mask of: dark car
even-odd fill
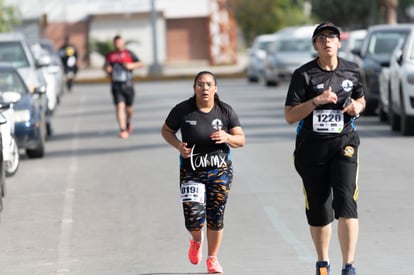
[[[5,64],[0,64],[0,93],[12,91],[20,94],[21,98],[18,102],[14,104],[14,112],[13,116],[15,123],[15,138],[19,148],[25,149],[26,153],[29,158],[40,158],[44,156],[46,135],[45,113],[42,106],[41,98],[45,91],[41,89],[34,89],[33,93],[29,89],[19,73],[13,66]]]
[[[352,51],[360,58],[356,58],[356,61],[361,69],[361,76],[364,88],[364,91],[367,103],[365,113],[367,115],[375,115],[379,113],[378,109],[380,100],[380,75],[384,67],[389,67],[391,55],[395,48],[400,42],[401,40],[405,40],[412,26],[409,24],[399,24],[395,25],[376,25],[369,28],[366,36],[360,50]]]

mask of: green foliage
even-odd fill
[[[324,21],[331,21],[346,30],[362,28],[366,28],[371,25],[385,23],[384,14],[380,3],[385,1],[381,0],[347,1],[341,0],[312,0],[312,11],[315,16],[322,19]],[[409,7],[414,5],[414,0],[398,0],[397,15],[397,22],[402,23],[410,22],[414,21],[414,18],[409,19],[408,8]],[[390,0],[391,3],[396,1]]]
[[[414,18],[410,18],[410,13],[409,8],[414,7],[414,0],[399,0],[398,15],[398,22],[404,23],[409,22],[413,22],[414,20]]]
[[[246,42],[250,44],[254,38],[256,36],[260,34],[272,33],[277,31],[282,28],[293,25],[303,25],[311,22],[311,19],[304,16],[303,13],[303,6],[304,0],[258,0],[254,1],[250,0],[232,0],[231,4],[237,21],[244,34]]]
[[[109,52],[114,50],[115,48],[114,49],[113,39],[109,39],[104,41],[101,41],[93,37],[89,43],[89,47],[88,45],[89,52],[96,52],[104,56]],[[136,40],[127,40],[126,42],[125,40],[125,45],[128,46],[128,44],[133,44],[131,43],[140,44],[140,42]]]
[[[365,28],[372,24],[375,24],[377,20],[377,11],[378,9],[377,0],[354,1],[334,0],[312,0],[312,12],[316,18],[320,18],[320,21],[330,21],[346,30],[347,29],[352,29]]]
[[[383,23],[384,21],[380,3],[383,0],[365,0],[359,1],[337,0],[229,0],[239,26],[244,36],[246,43],[250,44],[256,35],[260,34],[273,33],[284,27],[297,25],[301,25],[318,23],[322,21],[330,21],[339,26],[344,30],[348,30],[366,28],[375,24]],[[410,18],[408,12],[408,7],[414,6],[414,0],[399,0],[398,15],[398,22],[413,22],[414,18]],[[311,14],[309,17],[304,15],[303,9],[305,1],[312,4]]]
[[[20,22],[20,17],[16,8],[12,6],[5,6],[3,0],[0,0],[0,32],[5,32],[12,31],[13,27],[19,24]]]
[[[90,40],[88,49],[89,47],[90,52],[96,52],[104,56],[109,52],[113,50],[114,50],[113,40],[111,39],[105,41],[101,41],[97,39],[93,38]]]

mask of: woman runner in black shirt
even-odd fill
[[[305,196],[307,218],[318,259],[316,265],[316,275],[329,275],[330,269],[328,252],[333,220],[338,218],[338,236],[341,248],[343,265],[342,270],[342,275],[357,275],[353,265],[359,228],[357,211],[358,185],[357,181],[359,161],[358,157],[359,137],[355,129],[355,120],[365,108],[365,102],[358,65],[337,57],[337,53],[340,46],[340,30],[330,22],[320,23],[315,29],[312,37],[314,49],[318,52],[318,57],[297,69],[292,77],[285,104],[285,119],[290,124],[298,122],[296,144],[294,156],[296,170],[302,178]]]
[[[211,72],[203,71],[196,75],[193,86],[194,96],[176,105],[170,112],[161,130],[162,135],[166,141],[180,152],[180,188],[186,227],[192,237],[188,254],[189,259],[192,264],[199,264],[202,256],[203,226],[207,223],[208,258],[206,262],[208,273],[222,273],[223,270],[217,259],[223,233],[223,224],[224,212],[233,177],[232,161],[230,155],[230,147],[235,148],[243,146],[245,142],[245,137],[238,118],[231,106],[219,100],[217,93],[217,86],[216,77]],[[176,136],[177,130],[181,130],[181,140]]]

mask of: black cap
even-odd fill
[[[334,23],[328,22],[322,22],[316,27],[313,33],[312,37],[313,41],[317,35],[322,32],[326,30],[330,30],[331,31],[338,35],[339,40],[340,38],[340,29],[333,24]]]

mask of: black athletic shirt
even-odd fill
[[[332,87],[332,91],[337,94],[338,100],[336,104],[325,104],[318,107],[314,110],[342,110],[345,102],[348,97],[355,99],[360,98],[364,96],[359,67],[356,63],[340,58],[338,58],[338,65],[336,69],[332,71],[326,71],[319,67],[317,63],[317,58],[299,67],[294,73],[291,80],[286,99],[285,106],[294,106],[300,104],[309,100],[320,94],[330,86]],[[355,130],[354,121],[355,119],[346,113],[344,115],[344,125],[343,130],[339,133],[322,133],[313,131],[313,111],[306,118],[299,122],[297,129],[297,134],[304,134],[319,137],[333,137],[351,132]]]
[[[170,112],[165,122],[169,128],[175,131],[181,130],[182,141],[188,143],[187,147],[192,148],[195,144],[194,153],[200,154],[205,153],[210,153],[220,151],[226,154],[230,153],[228,144],[217,144],[209,137],[219,128],[227,132],[231,129],[240,125],[238,117],[230,105],[223,102],[216,103],[211,111],[207,113],[201,112],[196,105],[194,97],[193,97],[176,105]],[[185,159],[184,162],[189,160]]]

